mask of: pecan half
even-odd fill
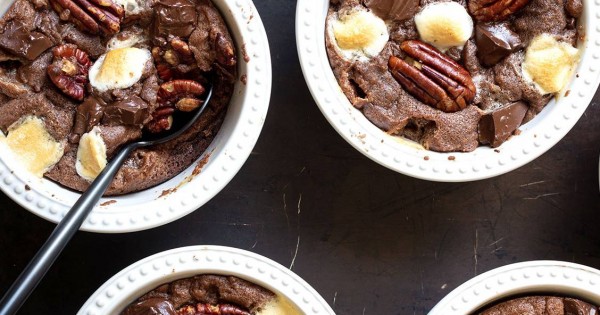
[[[152,51],[152,55],[155,62],[158,75],[163,81],[182,78],[198,68],[195,62],[194,56],[187,42],[178,37],[170,36],[166,44],[153,47]]]
[[[511,15],[515,13],[529,3],[531,0],[470,0],[468,4],[468,9],[477,21],[483,22],[502,21],[506,19]]]
[[[218,33],[215,38],[216,58],[217,62],[224,66],[234,66],[237,61],[235,53],[235,50],[230,41],[227,40],[225,36],[220,33]]]
[[[125,13],[124,8],[111,0],[50,0],[52,6],[62,17],[66,16],[75,24],[93,34],[97,34],[101,32],[108,34],[117,34],[120,30],[120,25]]]
[[[169,82],[163,83],[160,87],[157,93],[157,102],[162,105],[172,105],[178,103],[181,99],[191,98],[196,99],[200,96],[205,93],[205,88],[199,83],[195,81],[191,80],[175,80]]]
[[[388,63],[390,71],[394,77],[406,91],[422,102],[445,112],[455,112],[464,109],[475,97],[476,89],[469,72],[452,59],[429,44],[416,40],[409,40],[401,43],[401,49],[411,57],[420,62],[418,68],[397,57],[391,56]]]
[[[162,84],[157,93],[157,101],[160,107],[152,114],[153,119],[148,123],[147,128],[151,133],[158,133],[170,129],[173,122],[173,115],[176,109],[182,112],[190,112],[198,108],[204,102],[200,97],[205,93],[205,88],[198,82],[191,80],[174,80]]]
[[[173,114],[176,110],[172,107],[164,106],[159,108],[153,112],[152,116],[152,120],[146,125],[147,130],[152,133],[158,133],[169,130],[172,126],[173,122]]]
[[[88,73],[92,63],[87,53],[79,49],[73,45],[67,44],[56,47],[53,51],[54,60],[48,67],[47,72],[52,82],[65,94],[76,100],[82,101],[85,96],[85,86],[88,81]]]
[[[177,310],[177,315],[250,315],[250,313],[236,306],[228,304],[223,304],[213,305],[200,303],[194,306],[188,305],[183,307]]]

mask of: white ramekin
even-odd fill
[[[430,311],[428,315],[467,315],[487,305],[491,305],[495,301],[512,296],[521,296],[529,294],[536,295],[545,294],[578,298],[600,306],[600,270],[573,263],[558,261],[530,261],[505,266],[486,272],[466,282],[452,291],[445,297]]]
[[[103,198],[82,226],[82,230],[107,233],[129,232],[151,228],[173,221],[199,208],[220,191],[235,175],[249,156],[259,136],[267,113],[270,97],[272,78],[270,54],[265,29],[252,0],[212,0],[223,16],[230,30],[237,47],[239,63],[238,67],[239,75],[246,75],[245,83],[238,81],[224,122],[217,136],[203,155],[182,173],[170,180],[156,187],[135,193],[117,197]],[[19,204],[37,215],[53,222],[59,222],[80,195],[46,179],[40,179],[21,169],[18,164],[6,157],[0,156],[0,189]],[[205,160],[209,160],[197,175],[192,174],[197,165]]]
[[[336,80],[328,60],[325,45],[325,23],[329,0],[298,0],[296,12],[296,37],[301,65],[307,83],[315,101],[326,118],[342,137],[359,151],[374,161],[394,171],[418,178],[435,181],[458,182],[482,179],[499,175],[517,168],[533,160],[548,150],[562,138],[575,124],[590,103],[600,82],[600,1],[584,0],[584,12],[580,20],[585,35],[580,47],[582,52],[581,61],[575,71],[576,75],[565,90],[570,90],[569,95],[550,102],[543,111],[531,121],[520,127],[521,135],[513,137],[497,149],[482,146],[470,153],[440,153],[426,150],[418,144],[400,137],[389,135],[368,121],[361,112],[353,107],[343,93]]]
[[[165,251],[139,261],[126,268],[111,278],[96,291],[85,303],[77,314],[82,315],[95,315],[118,314],[128,305],[139,297],[162,284],[171,282],[175,280],[202,274],[230,275],[238,277],[261,286],[287,299],[306,315],[331,315],[335,314],[331,308],[313,288],[290,270],[267,258],[247,251],[234,248],[217,246],[191,246]]]

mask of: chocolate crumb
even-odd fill
[[[161,196],[160,194],[158,198],[161,198],[166,196],[177,191],[177,188],[173,188],[171,189],[167,189],[162,191]]]
[[[454,156],[448,156],[448,160],[451,161],[453,161],[457,158]]]
[[[431,158],[428,156],[424,156],[424,160],[427,161]]]
[[[108,206],[117,202],[116,200],[108,200],[108,201],[101,203],[100,206]]]

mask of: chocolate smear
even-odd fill
[[[479,122],[479,142],[483,144],[488,144],[494,148],[499,146],[509,138],[517,129],[521,124],[529,107],[524,101],[518,101],[484,115]]]
[[[31,61],[35,59],[45,51],[54,45],[53,41],[47,36],[39,32],[30,32],[19,22],[12,21],[14,22],[9,23],[0,36],[0,47],[17,56]]]
[[[506,24],[477,24],[475,31],[475,39],[477,47],[477,56],[482,65],[489,67],[494,65],[513,52],[522,48],[523,46],[519,37],[516,33],[509,29]]]
[[[194,1],[190,0],[159,0],[155,6],[155,35],[160,36],[167,37],[167,35],[172,35],[184,38],[189,37],[195,28],[197,21],[197,14]]]
[[[70,143],[77,143],[83,134],[90,131],[93,127],[99,124],[103,116],[103,109],[106,104],[102,99],[92,96],[87,98],[86,98],[82,104],[78,106],[73,129],[71,136],[69,138]]]
[[[365,5],[373,11],[376,15],[385,20],[393,20],[398,21],[405,20],[411,18],[416,14],[419,7],[419,0],[365,0]]]
[[[104,109],[103,123],[110,125],[142,125],[144,121],[148,116],[148,104],[139,97],[135,95],[131,97],[111,104]]]

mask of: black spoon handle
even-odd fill
[[[134,143],[123,148],[107,165],[90,186],[86,192],[81,196],[70,210],[57,226],[47,240],[12,285],[4,296],[0,302],[0,315],[11,315],[16,313],[39,283],[71,239],[81,226],[91,211],[100,199],[110,184],[117,171],[131,152],[138,146]]]

